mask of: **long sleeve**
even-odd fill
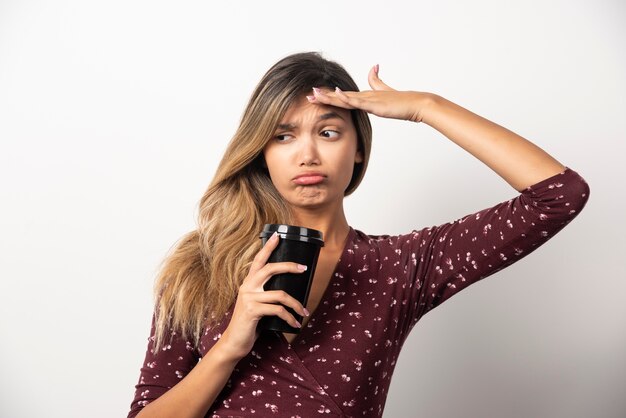
[[[154,353],[152,351],[155,333],[155,319],[153,314],[150,336],[143,365],[140,370],[140,374],[128,418],[134,418],[147,404],[161,396],[175,385],[185,376],[189,373],[199,360],[198,352],[194,348],[192,342],[183,340],[176,332],[172,332],[166,337],[164,346]]]
[[[566,167],[564,171],[528,187],[516,197],[449,223],[412,232],[401,237],[399,244],[407,250],[402,252],[413,258],[407,261],[413,305],[410,313],[412,326],[426,313],[468,286],[514,263],[537,249],[572,221],[584,207],[589,197],[589,185],[578,173]]]

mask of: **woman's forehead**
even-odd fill
[[[314,119],[328,119],[335,118],[342,119],[346,122],[350,122],[351,120],[350,110],[344,108],[323,104],[317,104],[309,102],[305,95],[290,105],[281,120],[280,124],[294,124],[299,121]]]

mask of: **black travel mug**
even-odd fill
[[[268,259],[268,263],[289,261],[308,266],[307,270],[301,273],[285,273],[273,275],[264,285],[264,290],[283,290],[306,306],[307,301],[321,247],[324,247],[323,235],[321,231],[303,227],[284,224],[265,224],[263,230],[259,235],[264,245],[274,232],[278,232],[281,240]],[[293,327],[277,316],[264,316],[258,323],[259,329],[298,334],[301,329]],[[301,324],[303,318],[289,307],[285,307]]]

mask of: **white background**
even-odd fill
[[[584,211],[568,227],[530,256],[464,291],[422,319],[407,341],[393,378],[385,417],[520,417],[616,418],[626,416],[626,315],[624,143],[626,136],[626,9],[624,1],[372,1],[261,2],[159,1],[0,1],[0,417],[125,417],[144,356],[152,307],[152,287],[158,263],[176,240],[194,227],[198,201],[212,177],[254,86],[270,65],[287,54],[314,49],[343,64],[364,90],[368,68],[379,62],[381,78],[394,88],[435,92],[526,137],[581,174],[591,186],[591,197]],[[374,142],[369,170],[359,190],[345,201],[349,224],[369,234],[396,234],[453,220],[518,195],[516,191],[483,164],[428,126],[373,118]]]

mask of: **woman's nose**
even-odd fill
[[[301,147],[299,151],[299,156],[300,164],[303,165],[320,164],[320,159],[319,150],[314,137],[307,135],[302,137],[300,143]]]

